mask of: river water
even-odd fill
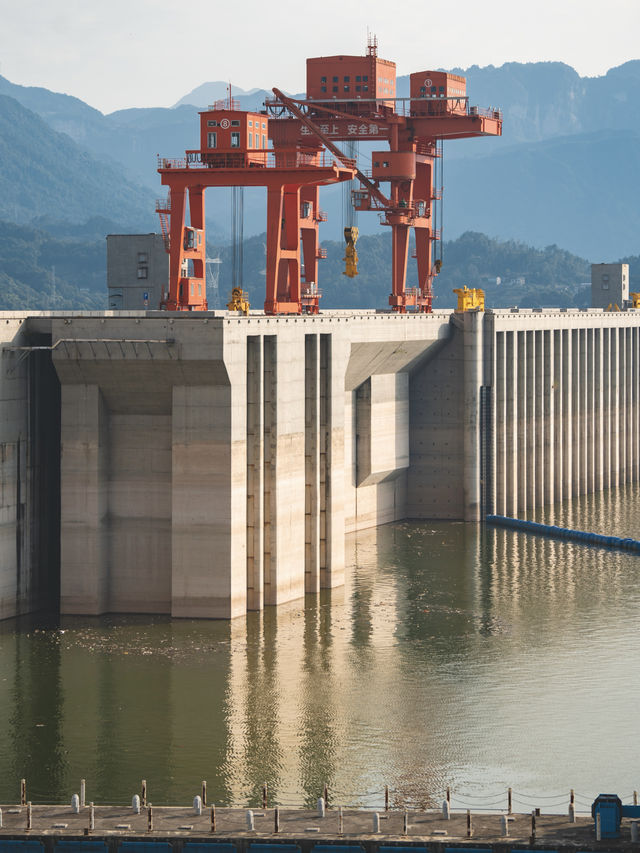
[[[572,787],[583,810],[601,790],[629,798],[640,785],[638,742],[640,695],[640,558],[630,554],[460,523],[395,523],[349,537],[346,587],[230,623],[142,617],[5,622],[0,633],[0,802],[15,802],[23,776],[33,802],[67,802],[86,777],[88,801],[125,803],[146,779],[153,804],[189,803],[206,778],[210,802],[239,805],[259,803],[262,784],[268,782],[270,801],[286,805],[313,804],[326,782],[332,803],[381,806],[386,784],[393,804],[420,807],[438,802],[451,785],[454,806],[480,808],[505,807],[507,786],[513,787],[515,809],[564,810]],[[543,510],[531,517],[568,526],[639,539],[640,489],[634,485]]]

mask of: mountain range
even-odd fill
[[[504,240],[514,240],[541,247],[554,243],[592,261],[601,261],[638,253],[640,209],[637,203],[640,187],[640,61],[633,61],[609,70],[603,77],[583,78],[564,63],[508,63],[499,67],[453,69],[467,76],[470,103],[503,108],[504,136],[498,139],[479,139],[445,143],[444,233],[450,240],[471,229]],[[156,168],[156,155],[176,156],[198,143],[197,109],[226,94],[227,83],[206,83],[184,96],[174,107],[124,110],[105,115],[78,99],[41,88],[19,86],[0,76],[0,218],[19,223],[38,221],[41,227],[54,227],[56,222],[83,224],[89,219],[106,218],[121,230],[155,230],[154,198],[162,194]],[[219,242],[229,235],[228,194],[218,193],[207,206],[209,234]],[[245,190],[245,235],[258,234],[265,228],[265,206],[263,192]],[[322,205],[331,217],[321,236],[331,239],[340,237],[342,193],[337,187],[322,192]],[[242,108],[260,109],[268,89],[232,89]],[[380,233],[376,217],[359,216],[362,234]],[[398,78],[398,95],[408,95],[408,76]]]

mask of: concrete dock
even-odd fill
[[[83,808],[75,815],[69,806],[31,806],[31,829],[26,831],[27,807],[6,806],[2,807],[3,822],[0,839],[40,838],[48,850],[56,839],[87,838],[105,841],[111,850],[124,839],[140,841],[166,841],[177,851],[187,842],[230,843],[241,853],[257,843],[297,845],[301,853],[308,853],[317,844],[361,846],[369,853],[376,853],[382,847],[404,847],[415,852],[416,847],[425,846],[434,853],[459,848],[505,851],[510,849],[577,850],[631,850],[629,821],[623,821],[621,838],[596,843],[593,818],[579,815],[573,824],[566,815],[536,815],[535,820],[535,836],[532,836],[532,818],[530,814],[513,814],[508,817],[508,838],[502,834],[502,813],[471,814],[471,836],[468,835],[468,817],[466,813],[453,812],[447,821],[440,810],[426,811],[408,810],[393,809],[378,811],[380,832],[373,833],[373,811],[343,808],[341,818],[338,806],[326,810],[324,819],[316,811],[288,808],[278,809],[279,831],[275,832],[275,808],[253,809],[254,831],[247,830],[247,809],[215,808],[215,830],[211,827],[211,807],[203,807],[203,814],[198,817],[190,807],[152,807],[152,830],[149,829],[148,809],[143,807],[139,815],[126,806],[94,806],[94,828],[90,828],[90,806]]]

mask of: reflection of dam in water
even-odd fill
[[[439,800],[448,783],[456,796],[490,797],[494,791],[551,795],[562,791],[563,811],[571,787],[589,803],[602,787],[628,794],[637,784],[627,748],[634,736],[640,694],[633,663],[639,655],[637,557],[459,522],[393,523],[347,537],[345,586],[278,608],[269,608],[232,621],[194,621],[152,617],[66,618],[59,629],[42,630],[5,623],[0,645],[0,760],[6,771],[0,783],[0,798],[11,803],[24,776],[34,802],[66,802],[83,777],[95,802],[127,802],[145,777],[153,803],[190,803],[204,778],[215,803],[259,803],[263,781],[269,784],[270,802],[313,805],[325,781],[336,803],[379,804],[386,784],[396,804]],[[640,492],[635,486],[579,498],[536,517],[625,535],[640,516]]]
[[[59,602],[61,613],[149,612],[198,617],[232,617],[343,584],[346,534],[402,518],[480,520],[487,511],[513,515],[638,479],[640,468],[640,324],[638,312],[550,311],[504,311],[403,315],[343,312],[297,317],[239,316],[220,313],[121,312],[90,315],[4,315],[3,367],[0,378],[1,514],[0,615],[9,616]]]

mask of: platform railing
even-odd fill
[[[458,95],[430,95],[414,97],[395,97],[391,96],[375,97],[360,97],[308,99],[306,103],[311,107],[315,105],[328,108],[335,107],[337,111],[363,117],[368,113],[363,108],[369,105],[372,113],[378,110],[390,110],[389,104],[394,104],[393,112],[401,116],[410,116],[416,113],[416,105],[427,107],[427,115],[437,115],[456,114],[477,115],[502,121],[502,111],[492,107],[486,108],[475,106],[469,106],[469,97]],[[274,99],[266,99],[265,106],[272,111],[280,111],[285,109],[279,101]]]
[[[193,150],[187,150],[184,157],[157,157],[158,170],[191,169],[234,169],[257,168],[329,168],[339,165],[333,155],[326,151],[316,152],[308,152],[292,149],[273,150],[245,149],[246,150],[224,152]],[[355,169],[355,159],[344,158],[341,164]]]

